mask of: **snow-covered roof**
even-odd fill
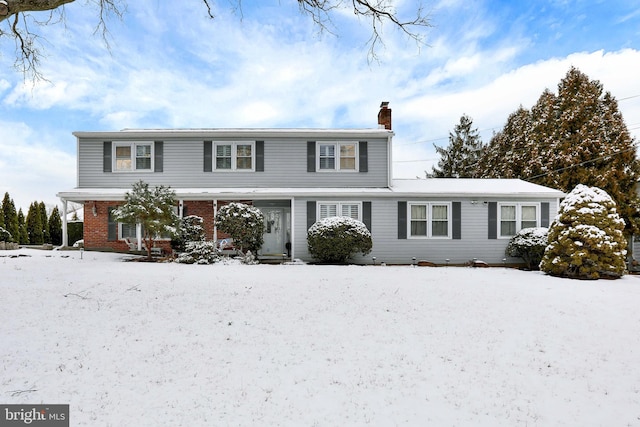
[[[72,134],[78,138],[89,139],[139,139],[144,138],[149,139],[182,137],[189,138],[274,138],[278,137],[289,138],[321,138],[325,137],[332,138],[387,138],[394,135],[393,131],[381,128],[338,129],[311,128],[201,128],[197,129],[125,129],[118,131],[77,131]]]
[[[343,187],[317,188],[313,187],[297,188],[173,188],[177,197],[193,200],[208,200],[225,198],[234,199],[256,198],[277,199],[297,197],[356,196],[401,197],[456,197],[471,198],[494,197],[525,198],[557,198],[564,197],[565,193],[557,190],[516,179],[399,179],[392,181],[392,188],[383,187],[377,188],[349,188]],[[123,200],[128,188],[79,188],[58,193],[58,197],[68,200]]]

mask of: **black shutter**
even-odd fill
[[[461,239],[461,202],[452,202],[452,238],[457,240]]]
[[[155,141],[154,144],[154,172],[163,172],[163,141]]]
[[[264,172],[264,141],[256,141],[256,162],[255,171],[258,172]]]
[[[359,144],[359,172],[368,172],[368,146],[367,141],[360,141]]]
[[[307,229],[309,229],[316,221],[316,202],[314,201],[307,201]]]
[[[363,222],[369,231],[370,232],[372,232],[372,204],[370,201],[366,201],[362,203],[362,214]]]
[[[107,240],[110,241],[116,241],[118,236],[117,235],[117,224],[114,220],[112,213],[114,209],[113,207],[110,207],[106,210],[108,210],[108,233]]]
[[[103,172],[112,172],[112,142],[110,141],[104,141],[103,144]]]
[[[183,204],[182,212],[182,216],[183,218],[188,216],[188,208],[186,204]]]
[[[549,227],[550,223],[550,214],[549,210],[551,205],[547,202],[543,202],[542,204],[541,202],[541,227]]]
[[[399,201],[398,204],[398,239],[407,239],[407,202]]]
[[[497,239],[497,202],[488,202],[488,239]]]
[[[204,162],[203,171],[206,172],[212,172],[212,141],[204,141]]]
[[[307,171],[310,172],[316,172],[316,142],[314,141],[308,141],[307,144]]]

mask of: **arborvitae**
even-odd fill
[[[26,222],[22,209],[20,208],[18,212],[19,234],[19,243],[22,244],[29,244],[29,237],[27,229]]]
[[[43,229],[43,235],[44,243],[51,243],[51,239],[49,231],[47,214],[46,207],[44,203],[45,202],[40,202],[38,206],[39,212],[40,212]]]
[[[483,151],[481,158],[476,166],[476,176],[486,178],[522,178],[528,163],[527,158],[527,152],[530,144],[529,133],[525,130],[531,127],[531,113],[521,106],[515,112],[510,115],[503,129],[495,134]]]
[[[0,216],[2,216],[4,221],[4,228],[11,233],[12,238],[14,242],[18,242],[19,238],[19,229],[18,218],[14,203],[7,192],[4,197],[2,204],[2,212]]]
[[[478,133],[477,128],[472,128],[473,122],[469,116],[463,115],[460,120],[460,123],[455,126],[454,132],[449,134],[449,144],[446,148],[442,148],[434,144],[436,151],[441,157],[438,163],[438,167],[432,167],[433,177],[440,178],[470,178],[474,177],[477,162],[480,158],[483,146],[482,142]]]
[[[29,239],[29,244],[34,245],[42,245],[44,242],[44,237],[42,221],[42,214],[41,216],[38,202],[33,202],[30,206],[27,215],[26,221],[27,231]]]
[[[62,221],[60,216],[59,211],[57,206],[55,206],[52,211],[50,216],[48,220],[48,226],[50,238],[53,245],[62,245]]]
[[[504,130],[498,133],[502,139],[494,144],[490,143],[481,162],[481,177],[516,177],[569,192],[579,183],[603,189],[615,200],[619,214],[625,219],[627,233],[640,231],[637,214],[640,203],[635,187],[640,175],[640,163],[636,158],[635,142],[628,130],[614,98],[610,93],[604,91],[601,82],[591,80],[576,68],[571,68],[559,84],[557,96],[545,89],[535,106],[530,110],[530,122],[510,120]]]
[[[552,275],[580,279],[617,278],[624,274],[626,266],[626,252],[627,242],[623,234],[625,224],[616,211],[616,204],[606,192],[596,187],[579,185],[561,202],[559,214],[549,228],[548,244],[540,265],[541,270]]]

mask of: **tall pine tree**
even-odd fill
[[[19,234],[19,243],[24,245],[29,244],[29,237],[26,224],[26,220],[22,210],[21,207],[18,212]]]
[[[42,214],[41,216],[38,202],[33,202],[30,206],[27,214],[26,223],[28,236],[30,245],[42,245],[44,242],[44,237],[42,219]]]
[[[52,211],[49,217],[48,222],[48,226],[49,234],[51,241],[53,245],[62,245],[62,222],[59,211],[57,206],[55,206]]]
[[[4,227],[11,235],[14,242],[19,242],[19,229],[18,218],[14,202],[10,197],[8,192],[6,192],[3,199],[2,204],[2,214],[4,221]]]
[[[438,178],[470,178],[474,177],[477,163],[481,155],[483,144],[476,128],[472,128],[473,122],[469,116],[464,115],[460,118],[460,122],[454,128],[454,132],[449,134],[449,144],[446,148],[442,148],[434,144],[436,151],[441,157],[438,163],[438,167],[432,167],[432,176]]]
[[[635,142],[628,130],[615,99],[609,92],[605,92],[601,83],[588,77],[577,69],[572,67],[558,85],[557,95],[545,90],[531,111],[520,109],[514,114],[524,119],[518,121],[511,115],[504,130],[494,136],[485,151],[477,173],[482,177],[516,177],[569,192],[578,184],[597,187],[607,192],[617,202],[619,214],[625,219],[627,233],[640,231],[640,223],[637,214],[640,202],[634,186],[640,177],[640,163],[636,158]]]
[[[46,207],[43,201],[38,204],[38,209],[41,216],[41,220],[43,229],[43,237],[44,243],[51,243],[51,240],[49,232],[48,219]]]

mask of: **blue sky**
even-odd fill
[[[394,175],[398,178],[422,176],[437,160],[432,144],[447,146],[449,133],[463,114],[470,115],[486,143],[519,105],[530,108],[545,88],[554,90],[572,65],[601,82],[617,99],[628,126],[637,139],[640,132],[640,1],[491,1],[445,0],[422,3],[434,26],[423,33],[427,45],[420,47],[387,24],[383,29],[384,46],[377,47],[378,61],[368,61],[369,23],[344,10],[334,13],[332,32],[320,32],[308,16],[301,15],[294,0],[242,0],[242,12],[232,10],[230,0],[218,0],[214,11],[216,19],[209,19],[202,1],[130,0],[123,20],[110,19],[109,50],[95,30],[96,10],[80,0],[65,7],[66,23],[42,30],[44,57],[40,69],[49,81],[34,84],[13,70],[13,43],[3,39],[0,50],[0,193],[7,191],[25,211],[32,200],[58,203],[55,193],[76,187],[76,143],[72,131],[115,130],[126,128],[254,127],[375,128],[379,102],[388,100],[393,111],[394,143]],[[395,2],[402,16],[408,16],[418,1],[401,0]]]

